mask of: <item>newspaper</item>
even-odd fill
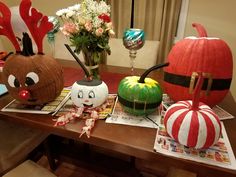
[[[13,100],[3,108],[2,107],[1,111],[6,112],[12,112],[25,113],[44,114],[52,114],[55,112],[56,112],[63,106],[70,96],[70,90],[64,88],[59,96],[53,101],[46,104],[40,105],[27,105],[23,104],[16,100],[15,99]]]
[[[3,95],[8,92],[8,91],[5,85],[4,84],[0,84],[0,96]]]
[[[124,112],[122,107],[117,98],[114,109],[110,117],[107,118],[105,122],[108,123],[120,124],[134,126],[144,127],[153,128],[157,128],[158,126],[158,124],[157,123],[160,118],[159,110],[157,109],[153,114],[146,116],[135,116],[128,113]]]
[[[214,145],[207,149],[200,149],[190,148],[180,144],[170,137],[168,136],[166,131],[164,125],[160,124],[159,128],[157,131],[156,137],[154,145],[154,150],[157,152],[170,156],[186,159],[194,161],[212,165],[230,169],[236,170],[236,162],[234,154],[231,147],[224,127],[223,122],[221,122],[222,126],[222,134],[217,144]]]

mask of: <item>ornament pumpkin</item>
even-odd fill
[[[91,108],[95,108],[103,104],[106,100],[108,96],[108,88],[106,84],[102,81],[97,79],[93,79],[90,75],[88,70],[87,69],[67,44],[65,44],[66,47],[71,54],[76,60],[82,68],[86,75],[86,79],[78,81],[77,81],[72,85],[71,94],[71,99],[74,104],[78,107]]]
[[[128,76],[121,80],[118,87],[118,99],[121,104],[126,112],[136,115],[144,115],[149,114],[155,111],[156,109],[160,104],[162,100],[162,90],[158,82],[150,78],[146,78],[149,73],[154,70],[166,66],[168,66],[168,63],[164,63],[166,64],[162,64],[154,66],[150,68],[143,73],[141,77],[135,76]]]
[[[17,41],[12,29],[11,22],[11,14],[9,8],[4,4],[0,1],[0,11],[2,15],[0,22],[1,29],[0,30],[0,34],[8,37],[13,44],[16,50],[16,54],[10,55],[6,61],[3,70],[3,79],[6,86],[11,96],[19,101],[24,104],[34,105],[43,104],[54,100],[58,96],[59,96],[64,85],[63,80],[63,71],[60,65],[53,57],[49,56],[43,54],[43,37],[51,30],[53,25],[49,22],[47,16],[44,16],[35,9],[31,7],[31,0],[22,0],[19,8],[20,10],[20,14],[22,18],[26,24],[37,45],[38,49],[38,53],[36,55],[33,51],[31,39],[27,33],[23,33],[23,37],[22,41],[23,45],[23,49],[22,51]]]
[[[221,126],[219,118],[213,111],[209,106],[199,101],[200,93],[203,82],[203,77],[202,73],[193,73],[194,76],[198,75],[199,77],[196,87],[194,91],[193,100],[180,101],[170,106],[166,111],[164,117],[164,124],[166,128],[167,133],[174,139],[179,142],[179,143],[189,147],[193,147],[199,149],[203,148],[204,149],[216,144],[220,136],[221,130]]]
[[[188,37],[176,43],[168,55],[168,61],[170,65],[164,69],[164,89],[167,94],[175,101],[191,99],[191,83],[190,85],[192,71],[193,72],[199,71],[205,73],[209,77],[204,79],[204,83],[202,89],[207,91],[206,94],[201,97],[201,101],[212,107],[222,101],[228,92],[231,84],[233,69],[233,63],[232,54],[230,49],[226,43],[222,40],[218,38],[208,37],[206,31],[202,25],[194,23],[193,25],[197,30],[199,37]]]

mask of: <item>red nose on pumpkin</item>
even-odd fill
[[[22,99],[27,100],[30,98],[30,92],[27,90],[21,90],[19,93],[19,97]]]

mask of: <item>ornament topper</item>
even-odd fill
[[[38,50],[38,54],[43,54],[43,39],[46,34],[53,28],[53,24],[52,23],[48,21],[48,17],[39,12],[34,8],[31,8],[32,2],[31,4],[31,0],[22,0],[19,7],[20,15],[23,20],[27,26],[37,46]],[[14,34],[11,23],[11,12],[10,10],[4,3],[0,2],[0,14],[1,12],[0,21],[0,35],[3,35],[7,37],[12,43],[16,50],[16,53],[20,53],[22,52],[19,44],[15,35]]]

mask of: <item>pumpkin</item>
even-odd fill
[[[20,10],[20,14],[29,29],[33,38],[37,45],[39,53],[35,54],[32,47],[32,41],[27,33],[23,33],[23,37],[22,41],[23,45],[23,49],[22,51],[12,29],[11,22],[11,13],[8,7],[0,1],[1,12],[0,23],[1,29],[0,34],[8,37],[14,46],[16,50],[16,54],[9,56],[4,65],[3,72],[3,79],[6,86],[11,96],[19,101],[24,104],[34,105],[43,104],[54,100],[58,96],[59,96],[64,85],[63,80],[63,72],[62,68],[59,64],[53,57],[49,56],[43,54],[42,46],[43,38],[53,27],[52,23],[48,22],[48,18],[33,8],[31,8],[31,0],[22,0],[19,8]]]
[[[103,81],[95,79],[91,81],[84,80],[78,81],[73,84],[71,91],[71,98],[73,103],[78,107],[93,108],[97,107],[101,105],[106,101],[108,94],[108,89],[107,85]]]
[[[170,106],[166,111],[164,117],[164,124],[166,128],[167,133],[174,139],[181,144],[189,147],[193,147],[197,149],[204,149],[216,144],[220,136],[221,130],[221,125],[218,117],[209,106],[201,102],[199,104],[199,97],[203,80],[201,73],[200,73],[196,88],[195,89],[193,100],[180,101]]]
[[[206,94],[201,97],[201,101],[208,105],[212,107],[222,101],[228,92],[231,84],[233,69],[233,63],[231,50],[225,42],[219,38],[207,37],[207,33],[202,25],[194,23],[193,25],[197,30],[199,34],[199,37],[188,37],[176,43],[168,55],[168,61],[170,65],[164,69],[164,91],[169,95],[172,100],[177,101],[191,99],[191,93],[194,83],[191,83],[191,76],[192,72],[200,72],[207,73],[204,75],[208,75],[208,78],[205,78],[202,90],[207,90]]]
[[[97,79],[93,79],[90,75],[88,70],[87,69],[67,44],[65,44],[66,47],[71,54],[79,64],[82,68],[87,78],[79,81],[76,81],[73,85],[71,91],[71,99],[73,103],[74,104],[78,107],[93,108],[95,108],[103,104],[106,100],[108,96],[108,88],[106,84],[102,81]]]
[[[166,64],[155,65],[157,66],[152,67],[145,72],[143,73],[141,77],[135,76],[128,76],[121,80],[118,87],[118,99],[122,106],[125,112],[127,112],[136,115],[146,115],[151,113],[155,111],[156,109],[160,104],[162,100],[162,90],[158,82],[150,78],[146,78],[146,77],[150,72],[154,70],[168,65],[168,63],[164,63]]]
[[[9,57],[5,63],[3,70],[3,76],[4,82],[8,90],[10,95],[14,98],[18,100],[22,103],[32,105],[43,104],[54,100],[58,96],[59,96],[64,85],[63,82],[63,72],[62,68],[58,62],[53,58],[49,56],[37,54],[32,56],[26,56],[19,54],[14,54]]]

